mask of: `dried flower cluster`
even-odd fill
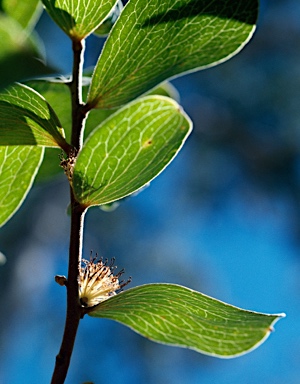
[[[114,260],[113,258],[108,265],[108,260],[103,261],[102,257],[98,262],[96,262],[97,256],[89,261],[85,259],[82,260],[82,266],[80,270],[79,285],[79,297],[82,306],[89,307],[95,306],[105,300],[106,300],[115,295],[126,285],[131,281],[130,277],[127,282],[119,281],[119,277],[125,272],[122,270],[115,275],[113,274],[113,270],[117,267],[113,266]]]
[[[64,158],[62,154],[60,157],[60,166],[63,168],[66,175],[71,185],[72,185],[73,175],[74,168],[76,161],[76,154],[75,150],[71,152],[68,158]]]

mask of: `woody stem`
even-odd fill
[[[79,301],[79,274],[82,255],[82,247],[85,207],[81,206],[74,196],[72,185],[70,187],[71,211],[71,219],[70,238],[69,255],[68,276],[66,285],[67,287],[67,306],[65,326],[61,346],[57,356],[51,384],[63,384],[67,375],[68,370],[74,346],[76,336],[80,320],[84,313]],[[73,41],[73,73],[72,80],[69,84],[71,94],[72,106],[72,132],[71,143],[77,154],[82,145],[82,138],[86,114],[83,110],[82,99],[82,71],[84,47],[84,40],[82,41]]]

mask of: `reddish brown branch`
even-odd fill
[[[59,353],[56,357],[56,362],[51,384],[63,384],[67,374],[74,345],[76,335],[80,319],[82,316],[82,308],[79,302],[78,277],[80,259],[81,261],[82,241],[83,233],[84,209],[80,207],[72,196],[71,230],[70,235],[69,263],[67,285],[67,309],[65,327],[62,342]]]
[[[83,226],[84,222],[85,208],[78,203],[74,196],[72,186],[70,187],[71,203],[71,223],[70,236],[69,259],[68,274],[66,288],[67,286],[67,309],[65,327],[61,346],[57,356],[51,384],[63,384],[67,375],[68,370],[73,350],[80,319],[82,318],[83,314],[79,299],[78,279],[82,253]],[[82,100],[82,70],[84,46],[84,41],[73,41],[73,48],[74,59],[73,66],[73,75],[72,80],[69,84],[72,102],[72,131],[71,144],[77,154],[82,145],[82,139],[84,126],[84,122],[86,114],[83,109]]]

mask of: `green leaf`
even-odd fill
[[[63,168],[60,166],[61,158],[61,150],[52,148],[45,148],[44,157],[43,161],[39,169],[39,171],[36,177],[36,183],[42,182],[46,182],[50,179],[59,175],[63,176],[64,174]]]
[[[99,317],[115,320],[129,327],[138,333],[154,341],[175,346],[186,347],[211,356],[226,358],[234,357],[248,352],[259,346],[269,335],[273,328],[273,324],[285,314],[270,315],[248,311],[232,306],[187,288],[181,286],[169,284],[149,284],[131,289],[121,293],[99,304],[89,315],[93,317]]]
[[[114,108],[124,104],[146,92],[166,79],[188,72],[213,66],[225,61],[240,51],[250,39],[254,32],[258,9],[258,0],[130,0],[125,7],[113,28],[97,64],[93,76],[88,101],[91,107],[106,108]]]
[[[146,94],[149,95],[159,95],[169,97],[173,99],[178,102],[180,101],[180,95],[178,91],[171,83],[166,81],[167,82],[162,83],[158,86],[154,88]]]
[[[0,39],[1,43],[0,56],[0,89],[6,87],[11,83],[32,77],[51,73],[53,70],[45,65],[42,61],[42,57],[39,51],[39,47],[36,39],[28,36],[28,31],[23,29],[18,22],[11,18],[0,13]]]
[[[191,130],[192,125],[190,120],[177,103],[171,99],[161,96],[149,96],[137,100],[124,107],[108,118],[104,123],[94,130],[87,140],[78,156],[74,169],[73,182],[74,192],[78,201],[86,206],[106,204],[124,197],[138,190],[158,175],[171,161],[177,154]]]
[[[34,146],[0,146],[0,226],[3,226],[12,216],[20,206],[27,195],[31,187],[43,157],[43,148]]]
[[[118,0],[42,0],[45,6],[47,11],[52,18],[67,35],[74,41],[79,41],[86,37],[94,31],[109,15]]]
[[[17,84],[0,93],[0,145],[36,145],[50,147],[57,147],[66,148],[67,145],[63,136],[63,130],[58,119],[50,106],[44,98],[32,89],[24,85]]]
[[[123,5],[121,0],[118,0],[115,6],[109,16],[105,20],[94,32],[94,34],[101,37],[104,36],[104,37],[108,35],[111,29],[115,23],[117,19],[121,13],[123,9]]]
[[[86,123],[85,132],[85,138],[101,123],[114,113],[117,111],[109,109],[108,110],[98,109],[92,109],[89,113]],[[174,86],[168,82],[165,82],[151,90],[147,95],[159,95],[169,97],[173,99],[178,102],[180,98],[178,92]],[[88,86],[87,85],[84,87],[83,94],[87,95]]]
[[[71,135],[71,107],[70,90],[63,79],[53,78],[49,77],[49,78],[27,81],[25,84],[34,89],[44,97],[52,107],[57,115],[64,129],[67,141],[70,141]],[[86,138],[101,122],[117,111],[114,110],[106,110],[92,109],[88,115],[85,128],[84,134]],[[153,89],[149,94],[154,95],[160,95],[170,97],[179,102],[179,94],[175,87],[171,84],[167,82]],[[90,84],[90,78],[84,76],[83,83],[83,97],[86,99],[88,88]]]
[[[29,0],[23,1],[17,0],[19,1],[13,0],[2,0],[0,6],[0,10],[15,19],[24,28],[31,30],[34,26],[42,10],[42,3],[38,0]]]
[[[64,130],[64,133],[67,141],[70,142],[71,136],[71,126],[72,122],[71,117],[71,103],[70,90],[65,82],[66,80],[55,78],[49,77],[49,78],[34,80],[27,81],[25,84],[36,91],[44,97],[51,106],[55,112]]]
[[[70,91],[64,80],[56,78],[46,78],[48,79],[31,80],[25,83],[26,85],[32,88],[42,95],[52,107],[57,115],[65,132],[66,140],[70,143],[71,131],[71,108]],[[37,179],[39,181],[62,173],[62,168],[58,166],[58,154],[52,149],[45,149],[44,159],[38,174]],[[84,133],[85,138],[101,123],[107,118],[115,112],[115,110],[106,110],[94,109],[89,112]],[[169,83],[164,83],[151,91],[151,94],[167,96],[179,101],[179,95],[174,86]],[[86,97],[89,84],[89,78],[84,78],[83,95]]]
[[[52,107],[57,115],[61,124],[64,129],[65,136],[67,141],[70,142],[71,136],[71,101],[69,88],[64,81],[56,78],[32,80],[25,83],[27,85],[35,90],[43,96]],[[93,110],[88,114],[84,134],[85,137],[92,132],[95,128],[97,126],[108,117],[116,111],[111,110]],[[89,78],[84,78],[83,91],[83,95],[86,96],[88,87],[90,83]],[[173,94],[175,94],[174,90]]]

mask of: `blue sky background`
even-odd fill
[[[258,29],[251,43],[237,56],[221,66],[178,79],[173,82],[180,92],[182,105],[194,121],[195,129],[181,153],[162,175],[138,196],[127,200],[114,212],[108,213],[93,207],[87,214],[84,251],[87,258],[91,249],[108,258],[116,257],[118,265],[134,278],[130,286],[154,282],[170,282],[183,285],[243,308],[270,313],[286,312],[287,317],[276,324],[276,330],[264,344],[251,353],[236,359],[224,360],[201,355],[193,351],[156,344],[141,337],[125,327],[111,321],[87,318],[81,323],[66,384],[75,384],[91,381],[96,384],[120,382],[127,384],[205,384],[300,383],[300,334],[299,329],[300,307],[300,272],[299,239],[300,230],[299,187],[300,78],[299,74],[300,4],[295,0],[265,2],[261,0],[261,10]],[[0,267],[1,288],[0,337],[1,348],[0,369],[0,384],[35,384],[48,383],[62,336],[65,312],[64,289],[53,282],[55,274],[66,274],[67,265],[69,217],[65,214],[68,203],[68,185],[61,177],[50,186],[39,184],[30,194],[21,210],[0,232],[0,247],[7,258],[7,263]],[[57,60],[63,72],[67,73],[71,67],[69,41],[47,17],[43,16],[37,29],[44,42],[49,61]],[[87,43],[86,67],[94,63],[101,48],[101,41],[93,36]]]

